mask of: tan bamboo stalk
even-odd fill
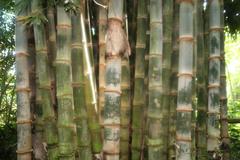
[[[192,119],[192,110],[193,112],[192,103],[192,97],[193,65],[194,61],[193,40],[194,42],[193,33],[193,1],[180,1],[179,20],[179,58],[178,81],[178,89],[177,108],[176,131],[176,160],[192,160],[192,125],[191,127]]]
[[[32,145],[31,124],[31,116],[30,107],[29,90],[30,92],[29,84],[28,61],[28,55],[29,57],[27,42],[27,35],[26,24],[25,24],[20,20],[23,18],[28,15],[27,14],[27,9],[25,8],[20,8],[16,9],[16,26],[15,30],[16,34],[16,50],[15,48],[16,56],[16,81],[17,103],[17,155],[17,159],[20,160],[31,160],[32,158]],[[15,0],[16,4],[22,3],[21,2],[21,0]]]
[[[219,93],[220,89],[220,50],[221,46],[220,39],[221,22],[220,13],[220,1],[218,0],[210,0],[212,1],[208,1],[209,5],[209,66],[208,87],[208,136],[207,141],[208,145],[207,148],[209,153],[209,157],[210,159],[214,159],[218,156],[219,146],[220,130],[219,126],[219,122],[220,116],[219,118],[220,110],[220,97]]]
[[[145,97],[145,87],[144,83],[145,73],[145,61],[146,45],[146,41],[147,37],[146,33],[148,25],[147,20],[147,2],[144,0],[140,0],[138,3],[137,24],[137,34],[136,47],[135,64],[135,68],[134,89],[133,107],[132,112],[132,132],[131,159],[134,160],[139,160],[141,157],[144,134],[143,126],[145,121],[144,117],[145,103],[145,99],[142,97]]]
[[[171,86],[170,95],[171,95],[169,113],[169,129],[168,146],[169,150],[168,151],[168,160],[171,160],[176,158],[176,150],[175,146],[176,140],[176,118],[177,98],[178,79],[177,75],[178,73],[179,49],[178,36],[179,38],[179,4],[175,1],[174,2],[173,26],[173,36],[172,41],[173,39],[171,62],[171,78],[170,82]]]
[[[103,145],[104,159],[109,160],[118,160],[120,152],[120,112],[121,90],[121,59],[123,55],[127,56],[130,52],[129,46],[126,35],[122,27],[123,23],[123,0],[110,0],[108,4],[108,25],[106,41],[106,66],[105,83],[106,81],[105,95],[104,118],[103,124],[104,128],[104,143]]]
[[[73,100],[72,77],[71,70],[71,21],[70,16],[64,9],[60,4],[57,8],[57,53],[55,62],[56,66],[56,81],[57,91],[58,113],[58,125],[59,153],[60,159],[75,159],[74,147],[74,137],[75,127],[73,119],[74,115],[73,111],[74,107]]]
[[[223,153],[222,159],[225,160],[230,160],[230,149],[229,151],[230,145],[230,141],[228,131],[228,117],[227,110],[228,112],[227,103],[226,82],[225,60],[224,41],[224,1],[222,0],[220,0],[220,9],[221,23],[221,27],[222,29],[220,33],[220,40],[221,48],[220,55],[221,53],[220,79],[220,112],[221,112],[220,116],[221,130],[220,129],[221,135],[221,149]]]

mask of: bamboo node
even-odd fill
[[[80,43],[73,43],[72,45],[71,43],[71,48],[74,49],[82,49],[82,44]]]
[[[146,48],[146,44],[136,43],[136,48],[140,48],[145,49]]]
[[[50,84],[48,85],[43,85],[39,86],[39,89],[43,89],[50,90],[52,87]]]
[[[162,23],[161,19],[160,21],[156,20],[155,21],[151,21],[150,24],[151,25],[158,24],[162,24]]]
[[[32,150],[34,149],[20,149],[16,150],[16,153],[19,154],[28,154],[34,151]]]
[[[59,24],[55,27],[58,29],[71,29],[73,27],[71,25],[67,24]]]
[[[219,88],[221,86],[218,84],[209,84],[208,87],[210,89],[215,88]]]
[[[109,88],[105,88],[104,92],[115,92],[113,93],[121,94],[122,93],[121,90],[117,89]]]
[[[135,72],[135,78],[139,78],[144,79],[145,77],[144,73],[140,74],[139,74]]]
[[[147,146],[156,147],[161,146],[162,145],[162,141],[159,137],[159,139],[155,139],[147,138],[147,143],[146,141],[147,145]]]
[[[106,19],[100,18],[102,19],[98,19],[97,22],[99,25],[106,25],[107,23],[107,19]]]
[[[219,32],[224,30],[224,27],[215,26],[211,26],[209,29],[209,31],[219,31]]]
[[[177,77],[184,76],[191,77],[192,78],[193,77],[193,73],[189,73],[185,72],[186,73],[179,73],[178,72]]]
[[[207,114],[210,115],[217,115],[215,114],[220,115],[220,112],[218,111],[208,111]]]
[[[56,64],[59,64],[57,63],[62,64],[71,64],[71,60],[61,59],[57,59],[53,62]]]
[[[28,87],[17,87],[16,90],[16,92],[30,92],[32,90]]]
[[[192,141],[191,137],[185,137],[178,135],[176,135],[176,141],[190,142]]]
[[[32,120],[17,120],[16,124],[32,124]]]
[[[121,153],[118,151],[114,152],[110,152],[110,151],[103,150],[103,154],[108,155],[119,155]]]
[[[98,47],[105,46],[106,45],[106,41],[99,41],[98,45],[100,46]]]
[[[209,55],[209,59],[208,57],[209,61],[215,59],[219,59],[220,61],[221,57],[220,55],[211,55],[210,57]]]
[[[36,52],[37,54],[42,53],[47,54],[48,52],[46,48],[42,49],[36,49]]]
[[[192,108],[186,107],[177,107],[176,111],[179,112],[192,112],[194,110]]]
[[[28,56],[30,55],[26,52],[20,51],[21,52],[16,52],[15,56],[17,57],[20,56]]]
[[[227,100],[227,97],[220,97],[220,100]]]
[[[151,53],[147,56],[150,58],[157,58],[162,57],[162,53],[160,52],[149,52]]]
[[[138,19],[147,19],[148,18],[147,15],[140,15],[142,16],[138,15],[137,18]]]
[[[191,35],[182,35],[180,36],[179,37],[179,41],[182,41],[180,40],[184,41],[188,41],[193,42],[194,40],[193,36]]]
[[[73,87],[77,88],[85,85],[85,83],[83,82],[72,82],[72,87]]]

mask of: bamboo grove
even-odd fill
[[[18,133],[17,152],[18,160],[59,160],[174,160],[229,160],[229,144],[227,114],[226,83],[224,51],[224,33],[223,0],[57,0],[16,0],[16,61],[17,129]]]

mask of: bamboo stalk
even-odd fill
[[[207,58],[204,52],[205,45],[204,44],[204,31],[203,16],[202,11],[203,13],[203,1],[197,1],[195,5],[196,5],[196,14],[195,18],[196,22],[195,21],[196,32],[197,62],[197,108],[198,112],[197,117],[197,138],[196,142],[197,152],[197,159],[202,160],[208,159],[207,158],[207,124],[206,126],[207,118],[207,81],[206,77],[207,67],[205,64],[205,62]]]
[[[32,141],[33,151],[33,155],[35,159],[45,159],[47,155],[46,156],[46,151],[44,148],[44,136],[42,108],[41,102],[42,104],[41,96],[37,87],[36,78],[36,60],[35,43],[34,38],[33,27],[31,26],[32,27],[28,27],[27,31],[28,43],[28,52],[30,55],[28,61],[29,76],[30,86],[30,105],[33,122],[32,131]]]
[[[123,20],[123,0],[110,0],[108,4],[108,25],[106,41],[106,61],[105,84],[106,85],[105,92],[105,104],[103,112],[104,141],[103,148],[104,156],[104,160],[116,160],[120,159],[120,120],[121,86],[121,72],[122,74],[121,59],[123,54],[127,53],[129,45],[127,47],[126,44],[128,44],[126,34],[122,28]]]
[[[45,31],[44,24],[42,23],[40,24],[34,24],[34,32],[36,51],[36,67],[38,87],[39,92],[38,92],[41,96],[42,101],[41,102],[43,112],[44,128],[45,128],[44,133],[47,145],[49,146],[48,149],[48,157],[51,159],[57,159],[58,155],[58,149],[57,144],[58,140],[57,133],[56,120],[51,97],[51,83],[49,71],[49,62],[47,53],[47,45]],[[42,5],[41,7],[41,3],[39,0],[35,0],[33,1],[32,2],[32,13],[39,12],[43,13]]]
[[[224,42],[224,30],[221,30],[220,35],[220,40],[221,48],[220,52],[221,56],[220,69],[220,108],[220,115],[221,131],[220,129],[221,135],[221,149],[223,152],[223,160],[230,160],[230,141],[228,131],[227,111],[228,111],[227,105],[226,80],[225,61]],[[220,10],[221,24],[221,28],[224,28],[224,1],[222,0],[220,0]]]
[[[88,126],[88,120],[85,101],[85,95],[84,90],[85,86],[84,75],[84,59],[82,42],[81,23],[80,10],[77,10],[75,15],[72,15],[72,49],[71,53],[72,67],[72,81],[74,101],[75,119],[77,135],[77,151],[79,158],[80,159],[84,160],[88,160],[92,159],[91,140],[90,132]],[[80,5],[80,1],[78,0],[74,2],[78,6]]]
[[[121,78],[121,100],[120,105],[121,103],[120,112],[120,121],[121,125],[120,132],[120,160],[128,160],[130,151],[129,153],[130,148],[129,144],[130,142],[129,138],[130,134],[130,122],[131,114],[130,95],[131,91],[130,84],[130,74],[129,59],[127,58],[122,58],[121,65],[121,71],[122,69]]]
[[[87,112],[89,129],[90,129],[92,144],[92,150],[95,157],[95,158],[99,159],[102,148],[101,136],[101,131],[99,123],[98,112],[96,92],[96,87],[93,75],[94,77],[91,61],[91,52],[90,52],[88,47],[86,30],[84,22],[84,18],[82,14],[81,15],[81,21],[82,37],[82,41],[84,52],[84,79],[85,87],[84,89]]]
[[[177,95],[178,81],[177,72],[178,74],[179,48],[179,44],[177,38],[178,40],[179,34],[179,5],[175,0],[174,5],[174,11],[173,20],[174,24],[173,29],[174,30],[173,35],[173,43],[172,47],[173,47],[172,51],[171,62],[171,79],[170,81],[171,85],[170,96],[171,94],[169,113],[169,128],[168,147],[169,147],[168,154],[168,160],[172,160],[176,158],[176,150],[175,146],[176,140],[176,117],[177,99]]]
[[[162,136],[166,133],[164,133],[162,124],[164,124],[164,110],[162,106],[162,65],[163,41],[162,37],[163,35],[162,30],[163,32],[162,23],[162,1],[156,0],[151,0],[150,3],[150,40],[149,63],[149,83],[148,87],[149,91],[149,95],[148,118],[148,137],[147,141],[148,149],[148,159],[150,160],[159,159],[167,155],[164,153],[166,146],[164,146],[166,139]]]
[[[209,2],[209,55],[209,66],[208,87],[208,137],[207,141],[208,145],[207,149],[208,149],[210,159],[216,159],[216,157],[220,155],[218,155],[219,146],[220,130],[219,126],[220,102],[220,97],[219,93],[220,89],[220,50],[221,46],[220,39],[220,32],[221,28],[220,19],[220,5],[219,0],[213,0]]]
[[[191,1],[180,1],[179,30],[179,58],[178,81],[178,95],[177,104],[176,139],[177,147],[176,156],[176,160],[192,160],[192,128],[191,124],[192,120],[192,110],[193,112],[192,103],[192,97],[193,65],[194,61],[193,44],[194,39],[193,36],[193,5]]]
[[[99,123],[99,118],[98,114],[99,114],[97,102],[97,97],[96,80],[94,70],[94,65],[93,52],[92,43],[91,28],[89,19],[89,15],[88,2],[84,0],[80,1],[81,11],[81,16],[83,17],[81,21],[82,35],[82,41],[84,49],[84,62],[85,90],[85,97],[87,110],[88,118],[88,123],[91,134],[92,145],[92,149],[93,153],[96,158],[100,157],[100,152],[101,154],[102,148],[101,131]]]
[[[164,140],[162,145],[166,146],[163,151],[164,155],[164,159],[167,159],[168,154],[168,150],[169,144],[168,145],[169,131],[169,127],[170,100],[170,88],[171,68],[171,58],[173,50],[172,46],[173,46],[172,40],[173,24],[173,0],[163,0],[163,65],[162,63],[163,69],[162,67],[163,85],[162,104],[163,111],[162,111],[164,115],[163,116],[162,130],[163,132],[162,137]]]
[[[28,53],[26,25],[21,21],[20,21],[23,17],[27,16],[27,9],[23,8],[18,8],[18,9],[15,14],[16,14],[16,26],[15,30],[16,34],[16,50],[15,48],[16,56],[16,81],[17,103],[17,159],[20,160],[31,160],[32,158],[32,147],[31,122],[30,102],[29,95],[30,88],[29,84],[28,61],[28,59],[29,53]],[[22,3],[21,0],[16,0],[16,4],[21,3]]]
[[[105,72],[106,68],[105,59],[106,43],[105,38],[107,26],[107,11],[105,8],[101,7],[99,9],[98,26],[99,24],[99,40],[98,38],[99,44],[99,82],[99,114],[100,124],[103,124],[103,111],[105,103],[105,98],[104,94],[105,86]],[[101,0],[100,3],[106,5],[107,3],[107,1],[105,0]]]
[[[136,46],[135,65],[134,86],[134,96],[133,100],[132,119],[132,133],[131,158],[133,160],[140,160],[141,156],[142,147],[143,143],[144,133],[143,126],[144,128],[144,117],[145,99],[143,98],[145,95],[145,88],[144,84],[145,72],[145,57],[147,37],[146,33],[148,25],[147,20],[147,2],[144,0],[139,0],[138,4],[137,23],[137,35]]]
[[[57,9],[57,53],[55,62],[56,64],[56,81],[57,91],[58,113],[58,123],[59,153],[60,159],[75,159],[74,150],[73,143],[74,145],[74,138],[75,126],[73,118],[74,115],[73,110],[74,108],[72,83],[71,64],[71,20],[69,15],[67,14],[62,6],[58,6]]]

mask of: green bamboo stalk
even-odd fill
[[[193,34],[193,5],[191,1],[180,1],[179,20],[179,54],[178,85],[177,111],[176,132],[176,143],[177,147],[176,156],[176,160],[192,160],[192,132],[192,128],[191,124],[192,120],[192,110],[193,112],[192,103],[192,97],[193,65],[194,61],[193,42],[194,41]]]
[[[57,159],[58,157],[58,149],[57,144],[58,140],[57,133],[56,120],[51,97],[51,83],[48,64],[49,64],[46,39],[45,30],[43,22],[39,24],[33,24],[34,28],[34,32],[36,51],[36,61],[37,83],[38,81],[37,86],[39,90],[39,92],[38,92],[41,96],[42,101],[41,102],[43,112],[44,128],[44,133],[47,145],[48,145],[48,157],[51,159]],[[32,13],[34,14],[38,12],[43,15],[43,11],[41,1],[37,0],[33,0],[35,1],[32,1]]]
[[[227,102],[226,83],[225,62],[224,42],[224,19],[224,1],[222,0],[220,2],[220,9],[221,23],[221,27],[222,29],[220,33],[220,42],[221,46],[220,51],[221,56],[220,77],[220,109],[221,115],[220,113],[221,121],[221,142],[221,149],[223,153],[223,157],[222,155],[223,160],[230,160],[230,151],[229,149],[230,145],[230,141],[228,131],[227,111],[228,110],[227,106]]]
[[[92,159],[91,141],[91,137],[89,133],[87,114],[85,100],[85,95],[84,90],[85,86],[84,75],[84,59],[82,43],[81,22],[80,14],[80,10],[77,10],[75,15],[72,15],[72,49],[71,53],[72,67],[72,81],[73,91],[74,101],[75,119],[77,135],[77,153],[80,159],[84,160],[88,160]],[[76,0],[75,3],[78,7],[80,5],[80,1]]]
[[[88,123],[91,135],[92,144],[92,150],[95,157],[95,158],[99,159],[101,155],[100,156],[102,149],[101,134],[101,130],[99,122],[98,112],[97,101],[96,92],[96,88],[92,65],[91,60],[91,53],[89,50],[87,41],[87,37],[83,14],[81,12],[81,20],[82,38],[82,42],[84,50],[84,80],[85,86],[84,90],[85,96],[86,110],[87,108]]]
[[[17,103],[17,155],[17,159],[20,160],[31,160],[32,158],[32,145],[31,124],[31,120],[30,103],[29,94],[30,88],[29,84],[28,61],[28,56],[27,35],[26,24],[24,24],[21,20],[27,16],[27,9],[23,8],[17,8],[16,13],[16,26],[15,30],[16,34],[16,50],[15,48],[16,56],[16,81]],[[15,0],[16,4],[23,3],[21,0]]]
[[[172,160],[176,158],[176,150],[175,146],[176,140],[176,117],[177,99],[177,95],[178,81],[177,72],[178,74],[179,48],[179,44],[177,38],[178,40],[179,34],[179,5],[175,0],[174,5],[173,26],[173,39],[172,37],[173,42],[172,47],[173,47],[172,51],[171,62],[171,78],[170,82],[171,86],[170,95],[171,95],[169,113],[169,128],[168,147],[169,147],[168,154],[168,160]]]
[[[145,61],[146,43],[147,37],[146,33],[148,25],[147,20],[147,2],[144,0],[139,0],[138,4],[137,23],[137,36],[136,45],[135,66],[134,87],[133,109],[132,110],[132,136],[131,155],[131,159],[134,160],[140,160],[141,156],[142,145],[143,145],[144,132],[143,128],[144,122],[145,99],[142,97],[145,97],[145,88],[144,84],[145,72]]]
[[[195,15],[196,24],[195,22],[196,32],[197,62],[197,112],[198,110],[197,119],[197,139],[196,141],[197,155],[196,155],[198,160],[203,160],[207,159],[207,128],[206,124],[207,120],[207,86],[207,81],[206,77],[207,67],[205,64],[205,62],[207,58],[204,52],[204,46],[205,48],[204,41],[204,35],[203,12],[203,1],[197,1],[195,5],[196,5],[196,17]]]
[[[209,159],[214,159],[218,156],[219,146],[220,130],[219,126],[220,102],[219,87],[220,89],[220,50],[221,46],[220,39],[220,30],[221,26],[220,19],[220,4],[219,0],[213,0],[209,2],[209,55],[209,66],[208,87],[208,135],[207,142],[208,144],[207,149],[209,153]]]
[[[36,86],[37,86],[36,81],[36,62],[35,43],[34,38],[33,27],[31,26],[32,27],[28,27],[27,31],[28,43],[28,52],[30,55],[28,59],[29,78],[30,86],[30,105],[33,122],[32,131],[32,141],[33,151],[33,155],[35,159],[46,159],[47,153],[46,155],[46,151],[44,148],[44,135],[42,111],[41,98],[41,96]]]
[[[123,0],[110,0],[108,4],[108,23],[106,47],[106,62],[105,85],[106,85],[105,92],[105,104],[103,112],[103,116],[104,138],[103,150],[104,160],[117,160],[121,157],[119,156],[120,152],[120,121],[121,85],[121,59],[123,55],[127,52],[127,40],[126,35],[122,27],[123,21]]]
[[[55,13],[55,9],[51,1],[48,1],[47,10],[47,17],[48,21],[47,25],[48,31],[48,48],[49,56],[50,74],[51,79],[52,93],[52,104],[54,107],[56,113],[57,104],[56,93],[56,69],[54,65],[54,62],[56,58],[57,47],[55,46],[57,45],[56,38],[56,30]]]
[[[74,138],[75,126],[73,118],[74,116],[73,109],[74,107],[73,100],[72,79],[71,68],[71,20],[69,15],[65,11],[63,7],[59,5],[57,8],[57,53],[55,62],[56,64],[56,82],[57,90],[58,112],[58,123],[59,153],[60,159],[72,160],[75,159],[74,150],[73,143],[74,145]]]
[[[122,72],[121,77],[121,97],[120,120],[121,125],[120,132],[120,160],[126,160],[130,159],[129,156],[130,151],[129,153],[130,148],[129,143],[130,145],[130,132],[129,127],[130,129],[131,107],[130,100],[131,102],[130,95],[131,91],[130,84],[130,74],[129,59],[124,57],[121,62],[121,68]]]
[[[162,128],[163,133],[162,136],[164,140],[162,145],[166,146],[163,151],[164,153],[164,159],[167,159],[168,153],[168,147],[169,129],[167,128],[171,127],[167,125],[169,125],[170,99],[170,89],[171,67],[171,58],[173,50],[172,49],[173,44],[172,40],[173,24],[173,0],[163,0],[163,64],[162,73],[163,79],[163,83],[162,106],[163,110],[162,111],[164,115],[163,119]]]
[[[100,124],[103,124],[103,110],[105,102],[104,89],[105,91],[105,59],[106,43],[105,38],[107,26],[107,9],[100,7],[99,10],[98,25],[99,23],[99,40],[98,38],[99,44],[99,81],[99,114]],[[107,3],[107,1],[105,0],[101,0],[100,3],[106,5]]]
[[[162,23],[162,1],[156,0],[150,0],[150,40],[149,63],[149,85],[148,87],[149,91],[149,95],[148,118],[148,137],[147,141],[148,149],[148,159],[151,160],[159,159],[165,156],[165,153],[164,153],[166,146],[164,146],[166,137],[163,137],[164,133],[162,124],[164,124],[164,110],[162,106],[162,61],[163,45],[163,41],[162,37],[163,35],[162,30],[163,32]]]

